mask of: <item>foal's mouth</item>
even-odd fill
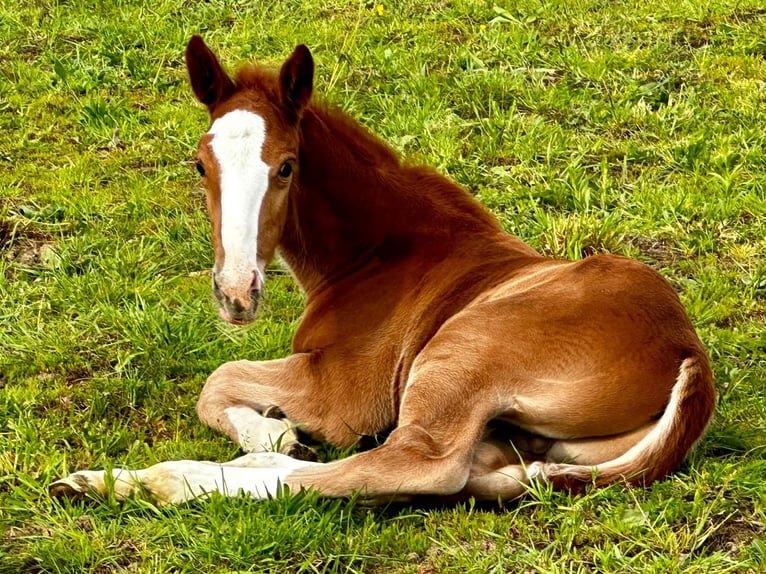
[[[243,326],[253,322],[255,320],[256,316],[255,308],[246,312],[234,315],[229,313],[223,306],[219,306],[219,317],[228,323],[239,326]]]
[[[239,299],[232,300],[228,298],[218,298],[219,308],[219,316],[225,321],[231,324],[238,325],[245,325],[254,321],[256,317],[256,313],[260,296],[260,292],[252,294],[245,307]]]

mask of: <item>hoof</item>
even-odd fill
[[[531,481],[543,483],[547,481],[546,468],[546,464],[542,462],[535,461],[530,464],[526,467],[526,471],[528,478]]]
[[[90,489],[86,479],[75,474],[66,478],[58,480],[49,485],[48,489],[51,496],[55,498],[62,498],[79,499],[83,497]]]
[[[297,442],[290,445],[284,453],[292,458],[309,462],[316,462],[318,459],[316,452],[312,449],[300,443]]]
[[[271,405],[263,411],[262,416],[266,418],[279,419],[285,419],[286,417],[283,411],[279,407],[275,405]]]

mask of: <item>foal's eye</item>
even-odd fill
[[[282,178],[288,178],[292,174],[293,168],[291,162],[284,162],[281,166],[277,174]]]
[[[196,162],[196,166],[195,166],[200,176],[204,177],[205,175],[205,169],[201,161],[197,160]]]

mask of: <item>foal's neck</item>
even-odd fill
[[[337,280],[375,260],[379,261],[419,255],[434,260],[447,255],[460,242],[482,243],[483,238],[497,237],[503,234],[494,218],[475,200],[458,186],[429,168],[402,166],[393,151],[342,112],[311,105],[305,112],[302,120],[298,180],[291,191],[287,218],[281,244],[281,254],[307,293],[323,284]]]

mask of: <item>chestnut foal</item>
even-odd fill
[[[311,101],[314,64],[308,48],[299,45],[277,73],[247,65],[232,80],[199,36],[188,42],[186,61],[194,93],[210,112],[211,127],[200,139],[197,167],[205,183],[215,254],[213,285],[223,319],[240,325],[254,318],[266,266],[277,250],[306,293],[306,308],[289,357],[265,362],[239,361],[224,364],[209,377],[198,402],[200,420],[232,437],[248,454],[228,463],[173,461],[138,470],[89,471],[77,472],[50,485],[53,495],[104,494],[112,484],[118,499],[141,489],[161,503],[176,503],[212,492],[265,497],[306,488],[334,498],[358,494],[374,502],[419,497],[510,499],[523,494],[531,479],[548,480],[557,488],[581,489],[585,484],[649,484],[676,468],[703,433],[714,411],[715,393],[708,358],[674,291],[655,271],[635,261],[605,254],[574,262],[547,259],[501,229],[493,217],[460,187],[428,168],[402,165],[392,150],[341,112]],[[312,438],[345,447],[366,436],[393,429],[383,445],[336,462],[310,462],[312,451],[298,442],[297,427]]]

